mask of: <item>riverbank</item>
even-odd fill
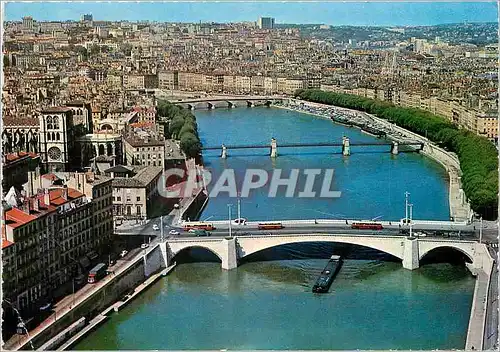
[[[29,344],[38,349],[56,336],[61,336],[65,339],[71,337],[67,329],[76,321],[85,316],[85,321],[93,322],[99,311],[107,312],[110,306],[121,300],[127,292],[136,291],[137,287],[141,287],[145,281],[149,284],[149,279],[166,267],[162,262],[162,255],[158,246],[151,245],[148,249],[139,251],[127,258],[120,260],[113,266],[108,268],[109,274],[101,280],[95,284],[89,284],[76,292],[74,297],[70,300],[66,298],[55,304],[54,314],[45,320],[28,334],[21,337],[14,336],[1,347],[7,350],[17,350],[24,349]],[[64,342],[55,338],[54,343]]]
[[[287,109],[316,116],[335,121],[332,116],[339,115],[343,116],[356,127],[362,125],[378,130],[384,133],[388,139],[395,141],[399,143],[413,141],[417,141],[423,143],[424,147],[421,153],[434,160],[443,166],[447,172],[449,177],[449,200],[450,218],[454,221],[470,221],[472,214],[471,208],[462,189],[460,164],[456,155],[439,147],[426,138],[414,133],[373,115],[355,110],[323,104],[304,101],[290,98],[282,103],[273,105],[275,107]]]

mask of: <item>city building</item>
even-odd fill
[[[20,191],[22,187],[28,180],[28,172],[37,170],[40,172],[39,166],[40,162],[39,156],[34,153],[23,152],[9,153],[4,153],[3,155],[2,172],[3,170],[2,179],[2,189],[4,194],[13,186]]]
[[[31,172],[29,182],[31,186],[26,185],[27,190],[19,192],[12,187],[4,198],[3,206],[2,235],[3,293],[5,314],[4,321],[14,322],[13,327],[17,326],[17,317],[13,310],[17,309],[25,321],[40,313],[40,309],[56,299],[70,292],[74,286],[85,282],[85,274],[94,263],[109,252],[113,238],[113,229],[111,205],[111,179],[103,176],[84,175],[92,185],[91,190],[85,190],[87,194],[67,186],[64,180],[52,174],[41,175]],[[77,176],[80,186],[85,182],[81,175]]]
[[[158,183],[163,172],[163,168],[159,166],[130,166],[118,165],[105,171],[105,174],[112,178],[113,196],[113,213],[116,219],[144,219],[151,212],[153,204],[158,194]]]
[[[39,116],[40,127],[39,140],[41,161],[49,172],[58,171],[69,171],[71,163],[71,156],[75,154],[75,132],[73,126],[73,110],[68,107],[52,107],[43,110]]]
[[[260,29],[272,29],[274,28],[275,20],[274,18],[268,17],[260,17],[257,22],[257,27]]]

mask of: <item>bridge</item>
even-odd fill
[[[244,103],[244,105],[248,107],[252,107],[258,105],[262,105],[269,106],[277,101],[281,101],[285,98],[277,96],[272,97],[222,97],[202,98],[188,99],[176,102],[172,101],[172,103],[176,105],[180,105],[186,107],[191,110],[195,109],[201,105],[202,106],[209,109],[213,109],[217,107],[224,107],[233,108],[237,106],[237,103]]]
[[[278,145],[281,148],[296,148],[319,147],[341,147],[343,156],[348,156],[352,152],[350,151],[351,147],[384,146],[388,146],[391,153],[395,155],[399,153],[399,146],[406,146],[411,147],[407,150],[410,152],[417,152],[423,149],[424,143],[417,141],[395,142],[397,141],[387,142],[359,142],[351,143],[349,138],[344,136],[341,143],[339,142],[324,142],[302,143],[286,143]],[[229,145],[223,144],[220,146],[206,146],[201,149],[205,151],[212,150],[221,150],[221,158],[227,158],[228,155],[227,150],[247,149],[270,149],[270,157],[276,157],[278,154],[278,146],[276,138],[272,138],[270,145],[260,144],[238,145]]]
[[[442,248],[451,248],[464,254],[470,262],[468,266],[473,272],[484,268],[484,271],[490,264],[487,246],[472,240],[431,239],[373,234],[359,235],[322,233],[318,234],[309,234],[305,232],[300,234],[290,234],[246,235],[227,237],[192,237],[188,238],[178,237],[167,238],[165,242],[160,242],[160,246],[169,265],[181,251],[191,248],[203,248],[215,254],[221,261],[222,269],[231,270],[236,268],[240,260],[250,255],[266,249],[287,244],[313,242],[342,243],[371,248],[391,255],[401,260],[404,268],[411,270],[417,269],[422,258],[434,250]]]

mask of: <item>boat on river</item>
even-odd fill
[[[334,279],[340,270],[342,265],[343,261],[341,257],[337,255],[333,255],[330,259],[318,278],[315,284],[312,289],[312,292],[317,293],[327,293]]]

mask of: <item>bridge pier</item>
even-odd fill
[[[405,238],[403,244],[404,248],[403,253],[403,259],[402,263],[404,268],[410,270],[414,270],[419,268],[419,244],[418,239],[414,238],[413,239]]]
[[[221,158],[226,159],[227,157],[227,148],[223,143],[222,147],[222,151]]]
[[[275,138],[272,138],[271,141],[271,149],[270,154],[271,158],[273,158],[277,157],[277,142]]]
[[[342,140],[342,152],[343,156],[349,156],[350,154],[350,143],[349,138],[344,136]]]
[[[207,102],[208,109],[214,109],[215,107],[213,103],[209,102]]]
[[[392,142],[391,150],[391,154],[396,155],[397,155],[399,151],[398,150],[398,144],[399,146],[398,142],[394,142],[396,141]]]
[[[188,109],[191,110],[195,110],[195,109],[194,105],[188,104]]]
[[[229,101],[227,102],[228,104],[228,108],[235,108],[236,106],[233,102]]]
[[[237,257],[236,244],[236,240],[233,236],[232,238],[224,238],[222,241],[222,245],[223,247],[221,255],[222,264],[221,265],[223,270],[231,270],[237,268]]]
[[[254,107],[254,103],[251,101],[247,101],[247,107]]]

